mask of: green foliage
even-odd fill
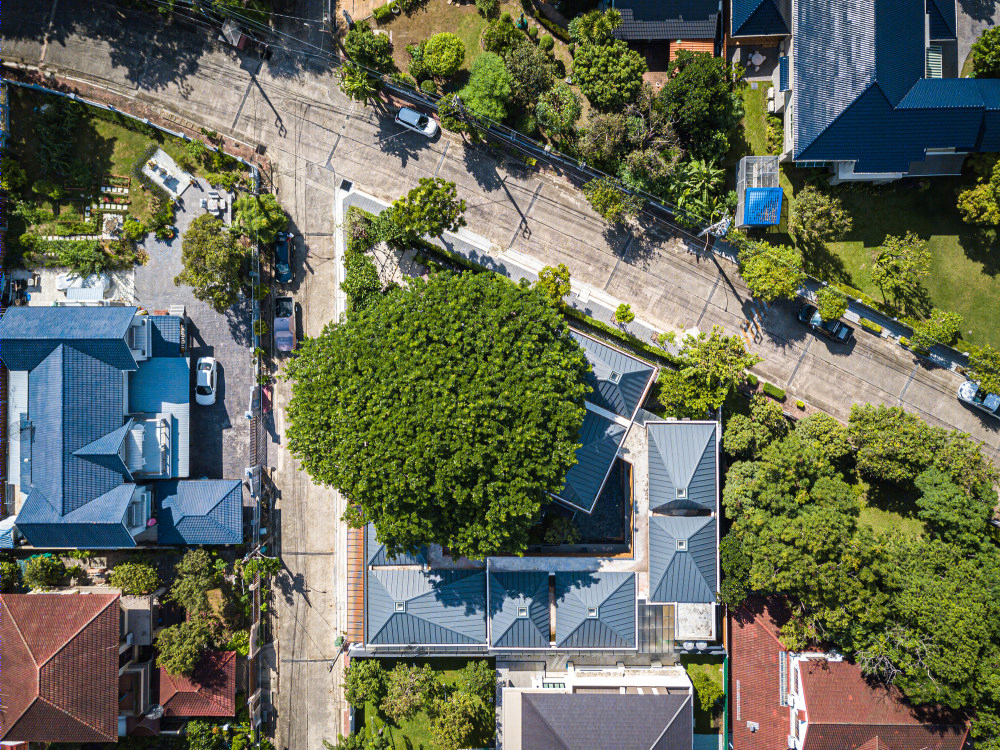
[[[825,286],[818,291],[816,297],[816,305],[821,318],[825,321],[836,320],[840,318],[846,313],[848,306],[848,298],[836,288],[829,286]]]
[[[171,674],[188,676],[192,675],[198,664],[202,655],[210,644],[210,630],[205,620],[199,616],[188,621],[165,628],[156,636],[157,666],[164,668]]]
[[[802,255],[796,248],[785,245],[774,246],[764,241],[745,241],[739,251],[740,274],[752,293],[765,302],[770,303],[780,299],[795,299],[799,288],[805,280],[805,275],[802,269]]]
[[[684,163],[674,176],[671,187],[671,196],[678,207],[691,213],[696,221],[706,223],[717,220],[724,213],[728,212],[728,207],[724,198],[725,190],[725,171],[712,162],[701,159],[691,159]]]
[[[859,322],[862,328],[866,329],[873,333],[877,334],[881,334],[882,330],[882,326],[867,318],[860,318]]]
[[[452,554],[479,559],[495,552],[524,550],[528,532],[549,492],[557,492],[575,458],[576,435],[583,416],[585,359],[555,310],[538,293],[489,274],[437,275],[426,281],[418,280],[308,341],[285,369],[293,383],[287,434],[290,448],[315,481],[335,486],[358,506],[358,522],[372,521],[391,555],[433,542],[448,547]]]
[[[615,322],[621,325],[627,324],[631,322],[635,319],[635,315],[629,304],[621,303],[616,309],[614,315]]]
[[[918,290],[922,279],[929,275],[930,253],[925,242],[912,232],[908,232],[904,237],[887,236],[875,254],[871,272],[874,283],[878,285],[886,302],[890,296],[897,304]]]
[[[642,87],[642,76],[647,70],[645,58],[620,39],[601,44],[584,44],[578,48],[574,57],[573,78],[593,106],[602,111],[620,111],[637,96]]]
[[[460,691],[438,701],[435,705],[431,721],[431,726],[436,746],[444,750],[457,750],[471,746],[473,739],[480,734],[479,728],[488,723],[493,713],[484,704],[476,700],[474,696],[468,693]]]
[[[340,90],[352,100],[366,103],[375,98],[379,88],[379,82],[371,77],[363,68],[356,64],[349,62],[343,65],[340,70]]]
[[[534,286],[551,304],[558,307],[561,303],[563,298],[571,292],[570,273],[565,264],[561,263],[557,267],[547,266],[539,271],[537,280]]]
[[[0,189],[11,191],[18,191],[27,184],[27,174],[21,165],[11,155],[5,154],[0,159]]]
[[[430,708],[443,692],[443,686],[439,681],[432,667],[428,663],[420,667],[401,663],[394,667],[387,676],[385,697],[381,705],[383,713],[397,725],[411,718],[421,710]]]
[[[993,26],[985,29],[971,48],[973,63],[973,69],[972,76],[976,78],[1000,78],[1000,27]]]
[[[516,27],[510,19],[509,14],[505,14],[506,18],[502,17],[488,23],[482,34],[482,46],[487,52],[504,55],[525,37]]]
[[[532,26],[527,29],[527,35],[533,40],[537,39],[538,33],[538,27]]]
[[[426,80],[422,81],[419,87],[421,91],[432,95],[436,94],[438,89],[436,84],[431,78]]]
[[[691,675],[691,680],[698,698],[699,706],[702,710],[714,715],[717,711],[720,702],[725,694],[723,687],[720,683],[712,679],[709,675],[702,671],[698,671]]]
[[[513,99],[526,110],[534,106],[540,97],[554,85],[553,66],[548,56],[536,46],[526,41],[521,41],[510,49],[504,56],[504,63],[513,80]]]
[[[122,238],[128,241],[135,242],[142,240],[147,235],[147,229],[140,221],[130,217],[124,221],[121,234]]]
[[[240,655],[245,657],[249,655],[250,639],[250,634],[248,630],[241,629],[235,631],[229,641],[225,648],[230,651],[235,651]]]
[[[211,214],[206,213],[197,217],[192,221],[184,235],[182,243],[182,256],[183,270],[174,280],[175,285],[186,285],[191,287],[196,298],[209,304],[218,312],[224,312],[238,301],[243,279],[244,264],[248,257],[248,250],[233,238],[221,220]]]
[[[538,46],[542,51],[547,52],[553,50],[555,43],[554,38],[550,35],[543,35],[538,41]]]
[[[365,67],[384,73],[388,73],[394,70],[395,66],[393,61],[390,41],[386,34],[377,34],[365,23],[358,23],[354,29],[349,30],[344,40],[344,49],[351,60]]]
[[[465,201],[457,198],[456,184],[440,178],[421,178],[418,187],[414,188],[405,196],[395,201],[387,213],[387,218],[408,238],[415,239],[423,235],[439,236],[446,231],[454,232],[467,223],[462,215],[466,207]]]
[[[386,3],[386,5],[379,6],[373,9],[373,16],[378,24],[392,19],[393,14],[390,5]]]
[[[991,346],[987,345],[982,347],[977,347],[970,353],[967,371],[968,377],[977,382],[986,392],[1000,394],[1000,352]]]
[[[578,544],[580,537],[579,529],[573,521],[571,517],[559,515],[552,519],[545,531],[543,539],[546,545],[557,546]]]
[[[668,115],[683,144],[695,157],[719,161],[725,156],[729,148],[729,135],[738,126],[743,113],[742,97],[739,91],[734,91],[730,81],[736,78],[743,86],[741,70],[724,60],[705,53],[694,53],[680,49],[668,69],[670,76],[661,90],[659,102]]]
[[[496,671],[488,660],[471,660],[459,671],[457,684],[459,690],[476,697],[485,705],[490,706],[494,703],[497,686]]]
[[[592,208],[609,224],[618,224],[636,216],[642,207],[643,201],[638,197],[622,190],[610,178],[602,177],[586,182],[582,189]]]
[[[40,173],[44,177],[67,176],[72,164],[80,115],[83,108],[62,97],[51,96],[45,98],[44,104],[39,107],[37,122],[33,135],[36,140],[36,152]]]
[[[928,349],[938,343],[951,346],[957,339],[963,320],[961,315],[934,308],[929,319],[917,322],[913,327],[912,345],[916,348]]]
[[[253,327],[253,331],[256,336],[261,337],[265,336],[269,332],[269,327],[266,321],[262,319],[254,321]]]
[[[0,559],[0,593],[16,593],[20,592],[23,582],[20,566],[15,561],[7,559]]]
[[[220,727],[201,720],[192,720],[187,723],[185,737],[188,750],[229,750],[229,744],[226,739],[226,734]]]
[[[442,128],[455,132],[463,132],[468,129],[462,117],[462,113],[456,101],[456,97],[448,95],[440,99],[437,106],[440,124]]]
[[[783,402],[786,397],[785,391],[779,387],[769,382],[765,382],[762,387],[762,392],[779,402]]]
[[[749,372],[746,377],[746,381],[750,388],[756,388],[759,382],[759,380],[757,376]]]
[[[363,708],[367,703],[379,707],[387,696],[387,676],[378,659],[353,659],[345,670],[344,679],[345,698],[350,705],[356,708]]]
[[[540,127],[548,136],[562,137],[573,132],[575,125],[582,113],[582,103],[574,91],[566,83],[558,82],[551,88],[542,94],[536,105],[535,114]]]
[[[988,182],[980,182],[975,187],[959,192],[957,206],[965,223],[986,228],[992,228],[1000,225],[1000,191],[992,180]]]
[[[23,575],[24,585],[33,590],[44,590],[57,586],[66,578],[67,572],[65,566],[58,557],[43,554],[33,556],[26,561]]]
[[[462,101],[473,114],[499,122],[507,117],[507,106],[510,102],[513,94],[514,81],[499,55],[488,52],[480,55],[471,63],[469,83],[458,92]]]
[[[153,593],[159,585],[159,576],[154,565],[140,561],[128,561],[116,565],[112,571],[110,578],[110,583],[112,587],[121,589],[124,595],[141,595]]]
[[[450,78],[456,73],[464,60],[466,52],[464,44],[460,38],[451,32],[441,32],[431,37],[424,46],[423,53],[423,60],[433,76],[440,78]]]
[[[789,231],[797,242],[812,245],[841,239],[849,233],[853,225],[853,219],[843,206],[840,200],[829,193],[808,185],[797,192],[792,202],[789,223]]]
[[[800,410],[805,410],[805,402],[801,400],[796,400],[795,403],[796,408]]]
[[[495,19],[499,14],[500,5],[499,0],[476,0],[475,4],[478,11],[485,19]]]
[[[989,503],[969,493],[954,483],[949,476],[939,469],[929,468],[916,477],[914,484],[921,494],[916,501],[917,515],[923,522],[931,538],[937,538],[966,550],[975,550],[987,543],[986,528],[992,509]]]
[[[359,252],[347,252],[345,256],[345,277],[341,287],[347,295],[349,310],[351,312],[367,308],[376,302],[382,293],[382,284],[375,264],[369,255]]]
[[[723,445],[726,453],[738,459],[743,458],[757,457],[766,446],[788,434],[788,423],[779,404],[759,394],[754,394],[751,399],[749,416],[738,414],[731,417],[725,429],[723,437]]]
[[[288,218],[277,201],[273,194],[267,193],[255,196],[246,192],[233,203],[234,215],[234,226],[253,240],[269,245],[276,241],[278,232],[286,231],[288,224]]]
[[[206,145],[200,140],[194,139],[185,143],[185,149],[190,158],[197,164],[203,164],[206,160],[210,151]]]
[[[45,240],[37,235],[25,234],[18,239],[25,252],[25,260],[33,265],[44,266],[65,266],[81,276],[85,276],[123,267],[133,261],[132,257],[125,258],[113,256],[103,249],[100,242],[95,240]]]
[[[613,31],[621,25],[621,15],[617,10],[611,9],[606,11],[592,10],[572,19],[569,24],[569,32],[573,41],[581,45],[588,44],[601,45],[613,42]]]
[[[185,609],[189,615],[194,616],[208,611],[209,607],[207,592],[220,584],[222,568],[217,563],[221,562],[211,556],[202,548],[195,548],[187,551],[175,567],[175,578],[169,593],[169,598]]]
[[[718,600],[732,609],[739,607],[746,599],[750,592],[749,578],[751,563],[751,558],[743,549],[741,541],[735,534],[728,534],[721,539],[719,547],[720,561],[723,573],[723,578],[718,595]],[[730,471],[734,470],[738,464],[734,464]],[[752,468],[752,463],[744,465]]]

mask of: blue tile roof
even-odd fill
[[[711,516],[664,516],[654,515],[649,518],[650,601],[662,603],[707,603],[716,601],[717,577],[717,550],[716,519]],[[678,539],[684,549],[678,549]]]
[[[28,307],[10,307],[0,320],[0,357],[10,370],[32,370],[62,342],[120,370],[134,370],[137,366],[125,340],[126,332],[136,312],[136,307]]]
[[[151,350],[151,357],[179,357],[181,353],[181,318],[177,316],[149,316],[149,322],[152,327],[151,334],[152,345]]]
[[[930,39],[936,41],[951,40],[956,39],[956,9],[954,0],[927,0],[926,9],[930,19]]]
[[[719,4],[714,0],[613,0],[613,6],[621,13],[622,23],[614,33],[616,39],[641,41],[688,39],[716,39],[718,28]]]
[[[790,33],[788,3],[781,0],[732,0],[731,27],[731,36],[761,36],[786,35]]]
[[[129,376],[129,409],[132,414],[170,415],[171,444],[169,477],[188,477],[189,467],[190,417],[190,397],[191,387],[190,362],[187,357],[164,357],[147,360],[139,364],[138,370]]]
[[[365,529],[366,566],[383,566],[390,565],[394,566],[407,565],[423,566],[427,564],[426,549],[422,548],[409,553],[404,553],[395,557],[389,557],[386,553],[386,546],[378,541],[374,524],[369,523]]]
[[[376,569],[367,572],[365,626],[367,643],[371,645],[486,645],[486,584],[484,571],[455,570],[427,571],[412,569]]]
[[[575,453],[577,463],[568,470],[564,486],[558,495],[561,500],[588,513],[592,512],[627,432],[626,428],[587,409],[578,439],[582,445]]]
[[[744,210],[744,226],[776,226],[780,224],[783,195],[783,190],[779,187],[768,188],[764,187],[751,187],[745,189]]]
[[[856,173],[907,173],[912,162],[923,161],[928,148],[952,148],[976,151],[992,150],[997,144],[990,103],[998,95],[997,82],[973,79],[947,79],[925,80],[924,22],[925,0],[802,0],[796,3],[796,38],[794,50],[794,159],[802,161],[855,161]]]
[[[550,644],[550,635],[548,574],[543,572],[493,572],[489,576],[490,623],[491,646],[500,649],[547,648]]]
[[[716,423],[682,422],[655,422],[646,424],[648,438],[649,510],[662,512],[683,510],[716,511],[718,495],[717,478],[717,446]]]
[[[656,368],[652,365],[605,343],[577,331],[570,332],[583,349],[590,367],[586,380],[593,390],[584,398],[595,405],[628,420],[633,418],[656,374]]]
[[[74,456],[80,457],[121,474],[125,479],[131,481],[131,476],[121,456],[121,449],[126,435],[134,421],[128,418],[122,426],[102,436],[73,452]]]
[[[157,520],[157,537],[159,543],[171,545],[234,545],[243,543],[243,496],[242,483],[238,480],[201,480],[156,482]]]
[[[39,492],[34,490],[29,494],[17,516],[16,524],[19,532],[35,547],[46,548],[69,548],[108,549],[134,547],[135,543],[124,523],[127,509],[137,486],[130,484],[121,484],[74,510],[64,515]]]
[[[625,649],[635,647],[636,605],[635,575],[630,573],[557,572],[555,576],[556,647],[572,649]]]

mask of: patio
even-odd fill
[[[176,200],[191,184],[193,179],[190,174],[182,170],[170,156],[160,148],[142,168],[142,173],[165,190]]]

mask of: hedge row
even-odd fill
[[[777,386],[769,382],[765,382],[762,387],[763,392],[774,399],[780,402],[784,401],[786,397],[785,391]]]

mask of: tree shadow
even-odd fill
[[[380,150],[385,154],[397,157],[400,161],[400,168],[406,168],[411,158],[417,150],[412,139],[417,135],[395,123],[393,119],[387,116],[380,116],[378,122],[377,140]]]
[[[967,226],[959,235],[959,241],[966,255],[970,260],[982,264],[982,272],[992,278],[996,277],[1000,271],[1000,234],[995,230],[982,229],[978,227]]]
[[[238,304],[228,309],[225,313],[226,322],[229,327],[233,340],[241,346],[248,347],[253,343],[251,316],[247,307],[249,306]]]
[[[853,280],[842,258],[831,250],[825,242],[800,242],[797,246],[802,253],[804,270],[811,275],[825,280],[838,282],[853,286]]]
[[[976,21],[981,21],[992,22],[996,16],[997,6],[993,0],[959,0],[959,4],[961,8],[961,12]]]
[[[497,168],[497,162],[491,155],[485,152],[485,147],[463,141],[463,162],[467,172],[473,176],[481,189],[487,192],[495,192],[503,187],[503,180]]]

